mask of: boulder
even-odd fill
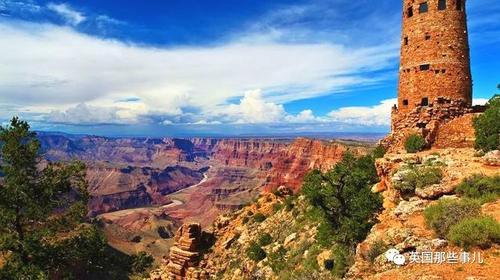
[[[436,184],[423,188],[418,188],[415,190],[415,194],[419,197],[424,199],[428,199],[432,200],[437,199],[442,196],[445,195],[453,194],[454,193],[455,185],[451,184]]]
[[[285,247],[289,245],[292,241],[296,239],[297,235],[297,233],[293,233],[291,234],[285,238],[284,243],[284,245]]]
[[[483,157],[484,164],[491,166],[500,166],[500,151],[498,150],[494,150],[485,154]]]

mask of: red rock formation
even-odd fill
[[[265,140],[261,139],[247,140],[241,140],[233,139],[219,141],[214,149],[214,158],[228,166],[238,166],[256,168],[267,173],[266,181],[263,188],[268,191],[276,189],[281,185],[285,185],[295,191],[299,190],[304,175],[309,171],[313,169],[327,170],[340,160],[343,154],[347,149],[344,145],[325,141],[302,138],[298,138],[291,143],[281,140]],[[354,149],[355,153],[361,153],[364,148]]]
[[[204,169],[200,170],[193,170],[186,167],[178,166],[171,166],[161,170],[145,167],[137,167],[117,168],[96,164],[88,167],[87,176],[91,198],[88,205],[91,215],[95,215],[99,214],[123,209],[153,205],[162,205],[167,204],[171,201],[166,195],[197,183],[202,180]]]
[[[283,184],[297,192],[300,188],[303,178],[307,172],[314,169],[318,169],[325,171],[329,169],[337,162],[341,159],[343,154],[346,150],[346,146],[328,142],[303,138],[299,138],[292,143],[284,152],[281,156],[274,161],[271,169],[266,179],[265,190],[274,190]]]
[[[264,170],[268,170],[272,166],[271,162],[275,159],[284,155],[288,146],[288,142],[283,140],[263,139],[225,139],[218,142],[213,151],[214,155],[214,158],[227,166],[232,166],[256,168]]]
[[[166,267],[167,275],[166,279],[179,280],[195,280],[208,279],[208,273],[204,272],[197,268],[200,256],[199,254],[201,238],[201,227],[198,223],[184,224],[177,232],[175,238],[175,245],[170,250],[169,261]]]

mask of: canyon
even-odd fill
[[[203,227],[207,227],[221,214],[235,211],[254,201],[261,192],[274,192],[282,185],[297,193],[306,173],[313,169],[327,170],[340,160],[344,152],[349,150],[357,154],[367,153],[374,143],[355,140],[325,140],[301,138],[292,139],[238,138],[229,139],[201,138],[180,139],[172,138],[110,138],[95,136],[80,136],[52,133],[39,133],[44,158],[49,161],[60,161],[81,160],[87,165],[87,177],[90,200],[88,204],[89,216],[98,220],[111,246],[125,253],[149,252],[158,260],[164,257],[173,243],[173,234],[183,223],[197,222]]]

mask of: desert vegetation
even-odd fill
[[[448,239],[454,244],[462,247],[467,250],[476,246],[483,248],[488,248],[494,243],[500,242],[500,223],[491,217],[482,215],[481,210],[481,205],[480,200],[475,199],[461,199],[457,200],[443,199],[425,209],[424,214],[425,219],[428,226],[433,229],[438,237]]]
[[[443,175],[442,169],[439,163],[427,162],[422,164],[409,164],[404,167],[398,172],[399,180],[394,181],[394,188],[398,190],[403,198],[407,198],[412,196],[417,188],[424,188],[441,182]]]
[[[404,143],[405,150],[409,153],[415,153],[421,151],[426,147],[426,143],[424,138],[420,135],[416,134],[411,134],[413,135],[408,136]]]
[[[478,199],[482,203],[490,202],[494,201],[500,197],[500,175],[493,176],[489,177],[481,174],[476,174],[472,176],[463,180],[455,189],[456,193],[464,197],[474,199]]]
[[[466,218],[479,216],[481,212],[479,203],[472,200],[461,200],[443,199],[425,209],[424,215],[427,225],[434,230],[437,235],[442,238],[446,238],[450,230],[450,228]]]
[[[316,239],[320,245],[326,248],[331,248],[334,261],[333,273],[338,276],[342,276],[351,264],[356,244],[364,239],[375,221],[375,215],[381,209],[382,201],[380,196],[371,192],[370,188],[378,180],[374,164],[375,156],[371,155],[357,157],[347,152],[340,162],[331,170],[325,173],[314,171],[308,174],[305,178],[302,191],[306,198],[312,206],[311,214],[319,223]]]
[[[8,126],[0,128],[0,168],[2,176],[0,180],[0,249],[2,261],[0,272],[0,279],[126,279],[134,274],[141,274],[151,265],[152,259],[145,254],[134,256],[126,256],[108,247],[102,232],[86,218],[88,196],[85,178],[85,166],[80,162],[42,162],[40,158],[40,143],[27,122],[13,118]]]
[[[500,95],[494,95],[489,101],[487,105],[488,107],[484,113],[474,119],[473,123],[475,131],[476,137],[475,144],[475,148],[484,152],[500,149]]]
[[[462,247],[467,250],[475,246],[483,248],[488,248],[494,243],[500,243],[500,223],[491,217],[485,216],[480,217],[466,218],[455,225],[451,227],[447,237],[451,241],[455,244]]]

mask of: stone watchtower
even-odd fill
[[[404,0],[403,21],[401,48],[401,60],[399,72],[399,83],[398,108],[400,112],[408,112],[419,106],[427,106],[434,103],[444,102],[443,97],[452,100],[463,100],[468,106],[472,105],[472,87],[465,5],[465,0]]]
[[[398,104],[394,106],[392,113],[392,133],[382,142],[400,147],[407,135],[411,133],[419,133],[425,137],[429,145],[433,145],[440,126],[454,119],[472,111],[472,85],[465,5],[465,0],[403,0],[403,19],[398,94]]]

